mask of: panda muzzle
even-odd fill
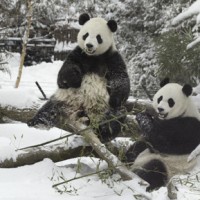
[[[93,54],[95,51],[94,45],[90,43],[87,43],[86,46],[86,53],[91,54]]]

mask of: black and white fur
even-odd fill
[[[175,174],[188,172],[196,164],[196,159],[188,163],[187,160],[189,154],[197,147],[200,142],[200,115],[197,108],[191,98],[192,91],[192,87],[187,84],[183,86],[175,83],[168,83],[168,79],[161,84],[163,86],[155,95],[153,99],[153,106],[159,117],[152,116],[148,113],[139,113],[136,117],[142,132],[141,138],[132,145],[125,155],[128,162],[134,162],[132,166],[134,172],[149,183],[150,185],[146,190],[152,190],[160,187],[166,185],[170,178]]]
[[[107,21],[101,18],[91,18],[86,13],[79,16],[79,23],[82,27],[79,32],[77,39],[78,45],[67,57],[58,74],[57,82],[59,88],[47,103],[48,111],[43,108],[38,113],[34,119],[29,122],[29,126],[35,126],[39,127],[44,126],[47,128],[51,128],[56,121],[56,117],[50,117],[53,115],[45,114],[46,120],[41,120],[45,112],[49,113],[50,108],[54,108],[52,112],[56,116],[64,113],[67,118],[72,122],[76,121],[76,122],[86,116],[91,119],[96,115],[100,115],[99,116],[107,110],[109,110],[105,118],[109,118],[108,113],[115,115],[127,99],[129,95],[130,87],[130,81],[127,72],[126,66],[122,58],[122,57],[116,49],[113,37],[113,33],[117,30],[117,23],[113,20]],[[104,133],[105,131],[105,126],[100,127]],[[55,106],[57,104],[62,104],[62,106]],[[116,132],[120,132],[113,127]],[[59,112],[54,110],[59,109]]]

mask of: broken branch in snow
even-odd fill
[[[80,133],[88,143],[92,146],[95,151],[99,156],[99,157],[107,162],[109,166],[116,170],[120,175],[123,180],[130,180],[137,176],[134,173],[127,169],[125,165],[114,155],[108,150],[104,144],[102,144],[92,129],[84,129],[86,130],[82,130]]]

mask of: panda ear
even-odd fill
[[[187,97],[191,95],[192,93],[192,88],[189,84],[185,84],[182,89],[183,92]]]
[[[117,29],[117,22],[114,20],[109,20],[107,23],[108,27],[110,28],[111,32],[115,32]]]
[[[167,77],[160,82],[160,87],[162,87],[169,83],[169,78]]]
[[[89,19],[90,21],[90,16],[86,13],[84,13],[80,15],[79,18],[79,23],[80,25],[84,25]]]

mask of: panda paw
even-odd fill
[[[125,112],[120,110],[116,110],[110,109],[110,110],[106,112],[98,127],[97,132],[98,136],[102,142],[108,142],[115,138],[120,133],[121,129],[121,126],[123,122],[124,124],[126,117]]]
[[[147,134],[151,132],[153,128],[153,120],[152,116],[149,113],[145,112],[141,112],[143,113],[139,113],[136,115],[136,119],[140,128],[141,128],[142,134],[146,135]]]

